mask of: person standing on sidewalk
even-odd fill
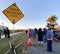
[[[7,26],[4,30],[5,38],[10,38],[10,31]]]
[[[0,27],[0,40],[1,38],[2,29]]]
[[[7,34],[6,29],[5,27],[3,31],[4,31],[5,38],[7,38]]]
[[[47,40],[46,36],[47,30],[45,27],[43,30],[43,41],[46,42]]]
[[[43,43],[43,32],[41,28],[39,28],[37,33],[38,37],[38,43],[40,47],[41,45],[41,48],[44,44]]]
[[[6,27],[7,37],[10,38],[10,31],[8,27]]]
[[[48,52],[52,52],[52,41],[54,34],[53,36],[53,32],[50,27],[49,29],[48,27],[46,38],[47,36],[47,50]]]

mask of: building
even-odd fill
[[[58,26],[57,25],[56,30],[60,30],[60,26]]]

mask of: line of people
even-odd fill
[[[48,43],[47,44],[47,51],[52,52],[52,40],[54,36],[53,31],[52,32],[51,28],[46,29],[45,27],[43,30],[40,28],[37,30],[36,28],[34,29],[30,29],[27,31],[25,32],[28,34],[27,37],[28,35],[31,40],[33,44],[34,45],[38,44],[40,46],[44,46],[44,42]],[[38,41],[38,42],[37,43],[37,41]]]

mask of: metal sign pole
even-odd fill
[[[13,32],[12,43],[14,46],[14,23],[13,26]]]
[[[14,45],[14,23],[13,26],[13,33],[12,40],[11,47],[12,45],[12,50],[13,54],[17,54],[16,53]]]

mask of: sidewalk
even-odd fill
[[[32,46],[28,47],[28,54],[60,54],[60,43],[56,42],[54,44],[53,42],[53,46],[52,50],[53,48],[52,52],[47,52],[46,47],[46,42],[45,45],[43,47],[37,46]]]
[[[5,38],[5,35],[3,35],[2,34],[1,39]],[[21,33],[23,32],[16,32],[18,33],[14,33],[14,35]],[[10,34],[10,36],[13,36],[13,34]]]

